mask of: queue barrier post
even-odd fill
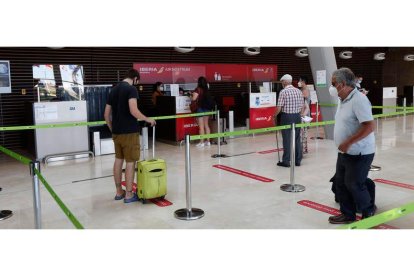
[[[290,167],[290,183],[281,185],[280,189],[283,191],[288,192],[302,192],[306,190],[305,186],[297,184],[295,184],[295,158],[296,150],[295,139],[296,141],[295,135],[296,137],[295,123],[293,123],[291,127],[291,143],[290,162],[291,162]]]
[[[174,214],[176,219],[185,220],[194,220],[202,218],[205,214],[203,210],[196,208],[192,208],[191,181],[191,170],[190,147],[190,135],[186,135],[185,140],[186,141],[185,148],[185,160],[186,182],[186,208],[176,210]]]
[[[40,171],[40,163],[39,161],[35,161],[30,163],[30,172],[32,177],[33,191],[33,202],[34,212],[35,228],[38,229],[42,229],[41,216],[41,204],[40,189],[39,180],[37,175],[34,170]]]

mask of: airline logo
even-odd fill
[[[273,71],[273,69],[268,67],[266,68],[252,68],[252,72],[263,72],[264,74],[268,74],[268,73]]]
[[[272,116],[268,116],[264,117],[258,117],[254,120],[259,121],[267,121],[268,122],[272,120]]]

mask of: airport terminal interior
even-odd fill
[[[341,67],[350,68],[361,82],[358,88],[371,101],[375,127],[375,156],[368,176],[376,184],[375,201],[377,216],[414,202],[414,183],[412,178],[414,135],[413,94],[414,48],[402,47],[104,47],[0,47],[0,208],[1,212],[0,229],[74,229],[80,226],[86,229],[335,229],[341,226],[327,222],[329,217],[340,214],[340,208],[331,189],[330,179],[334,176],[338,150],[333,139],[334,122],[323,125],[318,123],[335,120],[337,100],[329,95],[332,72]],[[133,67],[140,72],[140,83],[135,86],[139,94],[138,107],[146,116],[156,118],[155,129],[140,122],[140,160],[163,159],[167,167],[163,171],[167,192],[160,197],[126,204],[121,200],[114,200],[115,190],[113,175],[114,147],[111,134],[104,121],[105,105],[113,87],[124,78],[124,73]],[[283,86],[281,78],[287,74],[292,76],[292,86],[299,89],[306,85],[310,91],[309,125],[300,128],[301,143],[308,143],[300,166],[277,167],[284,150],[280,121],[275,115],[277,101]],[[231,133],[220,138],[212,137],[210,145],[198,146],[199,128],[191,110],[190,92],[196,88],[199,76],[206,77],[214,103],[209,119],[211,134]],[[367,228],[384,229],[414,229],[414,214],[404,212],[398,218]],[[203,217],[177,219],[177,209],[200,209],[205,212]],[[282,184],[303,185],[304,191],[287,192],[281,189]],[[25,160],[39,163],[40,174],[31,174],[30,166]],[[161,94],[153,102],[153,95],[158,88]],[[40,190],[34,189],[36,181]]]

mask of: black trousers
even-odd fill
[[[356,218],[356,212],[358,208],[364,214],[372,213],[374,209],[374,202],[369,192],[366,184],[367,176],[375,154],[363,155],[353,155],[338,153],[336,168],[335,181],[337,191],[336,191],[340,204],[340,209],[342,213],[349,218],[354,219]]]
[[[283,155],[282,159],[283,163],[290,164],[291,144],[291,129],[282,130],[283,144]],[[295,163],[301,163],[302,157],[302,146],[300,132],[300,128],[295,128]],[[301,117],[299,113],[295,114],[281,113],[281,125],[291,125],[292,123],[299,124],[301,123]],[[290,165],[295,165],[294,163]]]

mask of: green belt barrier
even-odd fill
[[[195,113],[189,114],[175,115],[167,116],[153,117],[149,117],[155,120],[160,120],[180,118],[194,117],[198,117],[202,116],[213,115],[217,113],[214,111],[210,111],[212,112]]]
[[[76,228],[79,229],[85,229],[82,225],[72,213],[66,206],[56,193],[54,191],[48,183],[40,172],[35,168],[34,170],[39,179],[44,185],[45,187],[65,214]]]
[[[29,159],[12,151],[7,149],[2,146],[0,146],[0,151],[2,151],[4,153],[26,165],[29,165],[32,161]]]
[[[394,209],[393,209],[365,219],[340,227],[339,229],[367,229],[372,228],[379,225],[402,217],[414,212],[414,203],[410,203]]]
[[[414,108],[414,107],[410,107],[396,106],[372,106],[372,109],[383,109],[387,108],[392,109],[400,109],[413,110]],[[322,103],[320,103],[319,106],[322,107],[337,107],[338,105],[339,104]]]
[[[379,114],[373,115],[373,118],[379,118],[393,116],[402,115],[407,114],[414,113],[414,110],[410,110],[410,111],[392,112],[393,113]]]
[[[93,122],[77,122],[73,123],[51,124],[40,125],[22,126],[0,127],[0,131],[6,131],[27,130],[35,129],[56,128],[76,127],[79,126],[89,126],[104,125],[107,123],[104,121],[97,121]],[[153,117],[149,117],[155,120],[161,120],[192,117],[197,117],[216,114],[217,113],[213,111],[211,112],[195,113],[189,114],[175,115],[167,116]]]
[[[84,228],[81,224],[71,212],[57,195],[41,174],[35,167],[34,169],[35,173],[44,185],[59,206],[77,229],[84,229]],[[0,150],[4,153],[26,165],[28,165],[33,162],[29,159],[12,151],[7,149],[2,146],[0,146]]]
[[[281,126],[265,128],[249,130],[245,130],[229,132],[217,133],[213,134],[197,135],[190,136],[190,141],[203,139],[220,138],[218,137],[236,136],[245,135],[261,133],[269,132],[273,131],[286,129],[290,129],[292,127],[289,125],[283,125],[285,126]]]
[[[322,103],[320,103],[319,106],[322,107],[335,107],[339,105],[336,104]]]

